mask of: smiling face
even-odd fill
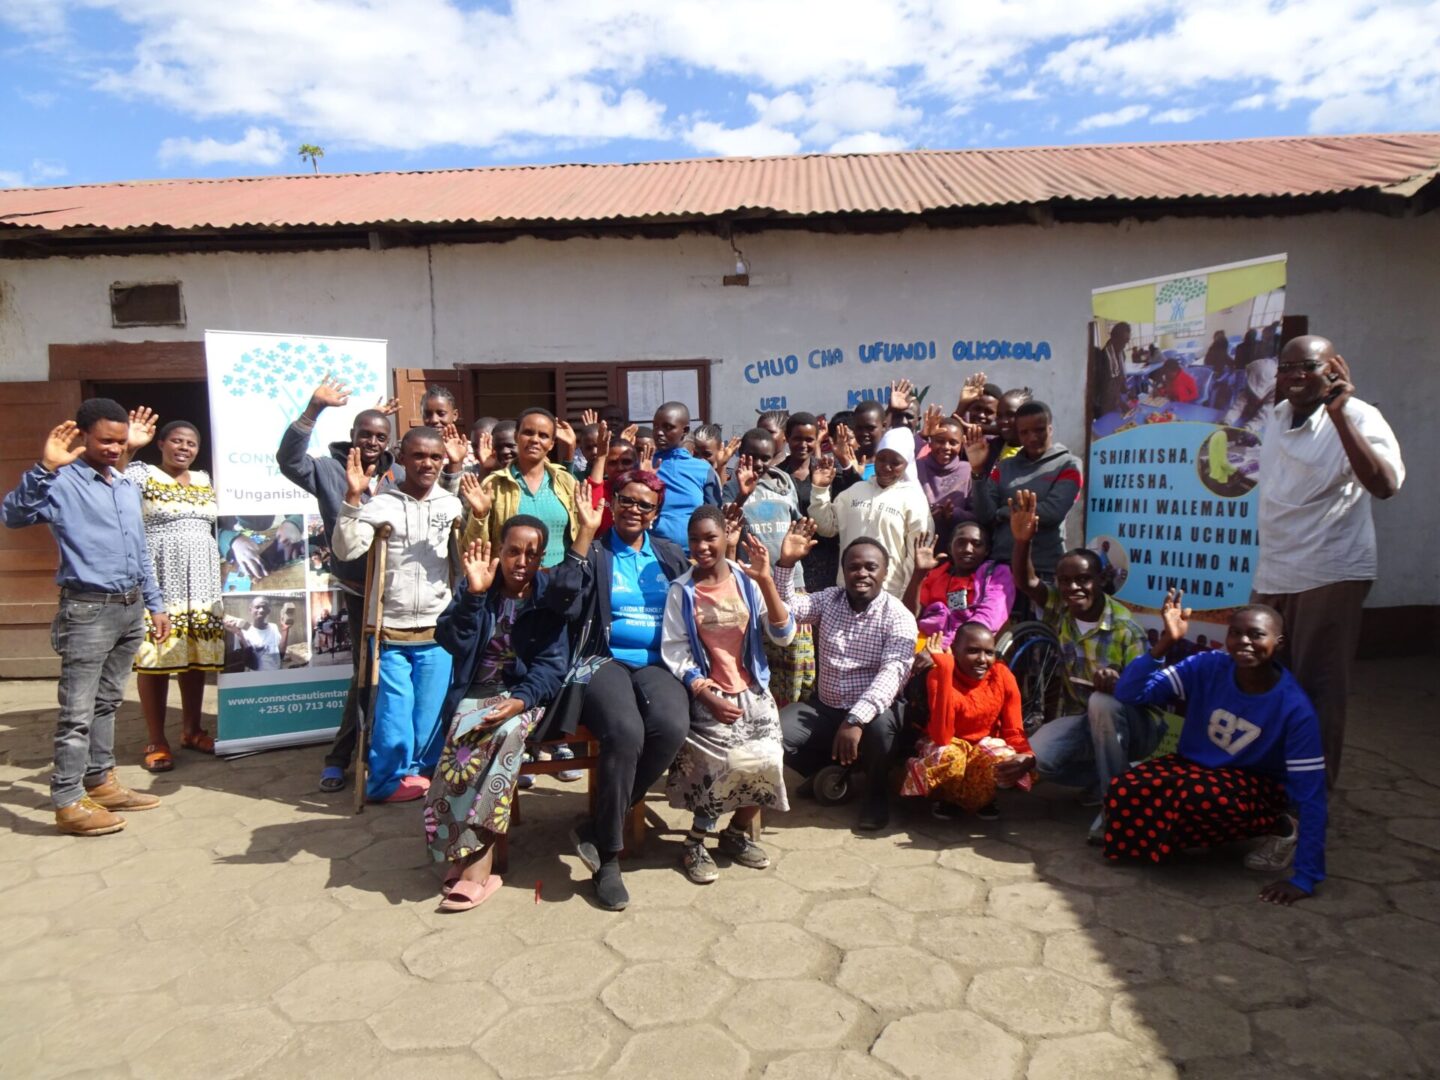
[[[1050,418],[1041,413],[1036,413],[1020,417],[1015,422],[1015,435],[1017,443],[1021,446],[1023,455],[1032,460],[1038,460],[1050,447],[1052,436],[1052,426]]]
[[[642,483],[629,483],[611,499],[611,509],[614,526],[621,539],[628,543],[636,540],[650,527],[658,513],[660,496]]]
[[[82,432],[84,440],[83,458],[94,468],[102,473],[118,464],[127,447],[129,426],[124,422],[104,419],[95,421],[89,429]]]
[[[447,424],[459,424],[460,413],[452,401],[445,397],[436,395],[427,397],[422,404],[422,416],[424,425],[439,428]]]
[[[547,416],[537,413],[532,413],[523,417],[518,426],[516,441],[518,454],[518,463],[522,469],[536,467],[546,460],[554,444],[555,425]]]
[[[692,522],[689,527],[688,534],[691,556],[698,568],[703,571],[709,571],[725,558],[726,548],[726,540],[723,528],[712,518],[707,516]]]
[[[1094,622],[1103,608],[1103,594],[1098,577],[1090,560],[1080,555],[1068,555],[1060,560],[1056,570],[1056,587],[1072,617]]]
[[[521,596],[528,590],[538,571],[544,551],[539,530],[531,526],[513,526],[504,533],[499,556],[503,590],[508,594],[516,597]]]
[[[492,445],[498,467],[503,469],[516,460],[518,453],[516,437],[516,429],[514,423],[504,423],[496,426],[492,433]]]
[[[1333,345],[1325,339],[1310,334],[1293,340],[1285,345],[1278,363],[1276,389],[1278,395],[1297,409],[1313,406],[1323,399],[1330,389],[1331,361],[1335,355]]]
[[[159,443],[163,466],[168,470],[182,472],[188,469],[194,461],[199,449],[199,435],[193,428],[182,426],[173,429]]]
[[[434,485],[447,461],[444,445],[440,439],[433,436],[420,436],[411,435],[402,444],[398,460],[405,470],[405,480],[400,486],[402,490],[416,498],[423,497]]]
[[[886,553],[876,545],[864,544],[850,547],[844,556],[842,566],[846,594],[853,606],[866,606],[879,595],[888,565]]]
[[[985,395],[971,403],[966,412],[966,418],[970,423],[979,425],[986,436],[992,436],[999,434],[998,417],[1000,402],[997,398]]]
[[[875,456],[874,463],[876,485],[882,489],[888,488],[903,478],[908,462],[899,452],[886,449],[878,452]]]
[[[967,623],[961,629],[952,646],[956,669],[974,680],[983,679],[996,661],[996,644],[991,631],[976,623]]]
[[[1267,666],[1283,641],[1283,634],[1273,615],[1265,611],[1253,609],[1242,609],[1232,616],[1226,633],[1225,648],[1239,669],[1255,669]]]
[[[931,461],[942,467],[948,466],[956,457],[963,447],[962,430],[958,421],[944,420],[928,439]]]
[[[952,535],[950,545],[951,566],[962,575],[973,573],[988,555],[988,546],[983,529],[975,522],[964,522],[956,526]]]
[[[250,608],[251,621],[252,625],[262,628],[267,625],[270,612],[270,605],[267,599],[257,598],[252,601]]]
[[[654,439],[658,450],[668,450],[681,446],[688,432],[690,420],[688,410],[677,408],[662,408],[656,412],[653,422]]]
[[[815,425],[797,424],[791,428],[786,440],[791,455],[800,459],[811,457],[818,451],[818,434]]]
[[[389,423],[381,416],[372,415],[358,420],[352,431],[352,445],[360,451],[362,464],[368,467],[376,465],[389,442],[390,436]]]

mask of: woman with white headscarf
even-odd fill
[[[832,499],[830,489],[836,473],[834,460],[827,458],[812,467],[812,492],[810,514],[822,536],[838,536],[841,551],[854,539],[864,536],[879,541],[890,557],[883,588],[902,599],[913,568],[915,537],[935,531],[927,498],[916,476],[914,436],[908,428],[894,428],[880,439],[874,461],[875,477],[854,484]]]

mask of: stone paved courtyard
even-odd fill
[[[1342,787],[1331,808],[1330,880],[1319,897],[1287,911],[1254,901],[1263,878],[1241,870],[1237,848],[1154,871],[1111,868],[1081,842],[1089,814],[1060,789],[1005,798],[1001,822],[949,824],[903,815],[879,838],[852,836],[853,806],[827,810],[805,801],[766,822],[771,870],[724,867],[715,886],[693,887],[677,870],[680,817],[652,794],[650,844],[627,874],[633,905],[617,916],[589,904],[587,877],[563,837],[583,805],[583,786],[546,782],[526,799],[505,888],[480,910],[454,916],[435,913],[437,874],[426,863],[414,804],[349,814],[350,797],[315,792],[320,753],[312,747],[221,763],[180,750],[175,772],[154,778],[134,766],[145,738],[133,696],[121,716],[122,780],[166,799],[115,837],[80,839],[55,834],[46,796],[54,684],[0,683],[0,1076],[13,1077],[504,1077],[590,1076],[866,1080],[885,1077],[1055,1080],[1437,1075],[1440,1037],[1440,715],[1429,662],[1409,660],[1362,664]]]

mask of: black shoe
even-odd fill
[[[942,821],[957,821],[963,818],[964,814],[960,807],[954,804],[939,801],[931,802],[930,810],[932,818]]]
[[[576,853],[587,868],[595,875],[601,868],[601,860],[593,829],[593,824],[587,821],[571,829],[569,836]]]
[[[873,832],[882,830],[888,826],[890,815],[888,801],[884,797],[868,799],[856,826],[857,831],[868,832]]]
[[[599,867],[593,877],[596,900],[601,907],[610,911],[622,911],[627,907],[630,899],[623,882],[618,860],[613,859]]]
[[[975,812],[975,816],[980,820],[990,822],[999,820],[1000,813],[994,800]]]

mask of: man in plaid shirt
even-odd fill
[[[1058,634],[1067,677],[1064,715],[1045,724],[1029,738],[1041,777],[1083,789],[1097,805],[1113,778],[1127,771],[1132,760],[1142,760],[1154,752],[1165,729],[1157,710],[1122,704],[1112,693],[1124,668],[1148,649],[1147,636],[1126,607],[1105,594],[1101,586],[1102,565],[1096,553],[1081,548],[1067,552],[1056,566],[1056,585],[1047,585],[1037,577],[1029,551],[1038,523],[1035,493],[1022,490],[1011,501],[1012,569],[1016,584],[1042,612],[1042,617]],[[1093,844],[1103,841],[1103,813],[1092,823],[1089,839]]]
[[[832,587],[806,595],[795,595],[791,570],[814,544],[814,523],[807,519],[794,524],[784,540],[775,572],[777,586],[797,623],[814,626],[818,689],[811,701],[791,703],[780,713],[786,764],[808,778],[831,761],[848,766],[859,760],[867,776],[867,795],[857,828],[868,832],[885,828],[889,818],[888,771],[902,726],[900,692],[911,671],[918,631],[915,618],[902,602],[882,589],[890,557],[876,539],[857,537],[844,550],[841,561],[844,587]]]

